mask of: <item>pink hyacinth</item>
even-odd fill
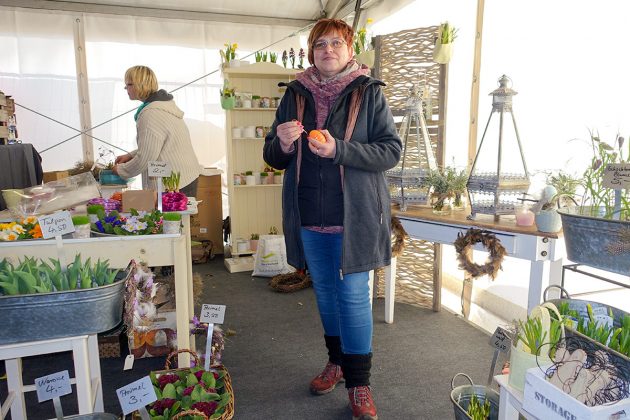
[[[169,192],[162,194],[163,211],[185,211],[187,208],[188,199],[186,195],[180,192]]]

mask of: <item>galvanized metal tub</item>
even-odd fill
[[[605,219],[581,214],[581,207],[570,207],[557,210],[561,216],[568,260],[624,275],[630,275],[630,251],[621,242],[620,232],[624,229],[630,229],[630,221],[625,221]]]
[[[42,340],[88,334],[94,334],[112,329],[120,323],[122,318],[124,280],[119,280],[110,285],[89,289],[83,289],[60,292],[11,296],[0,296],[0,318],[3,322],[5,328],[0,329],[0,345]]]
[[[498,420],[499,408],[499,394],[491,388],[480,385],[474,385],[473,381],[468,375],[461,373],[457,373],[453,378],[451,384],[451,392],[450,397],[454,406],[455,416],[455,420],[470,420],[472,417],[467,414],[468,406],[473,395],[476,395],[480,403],[484,404],[486,400],[490,402],[490,414],[487,420]],[[468,379],[471,385],[454,386],[454,381],[458,376],[462,376]]]
[[[121,417],[108,413],[93,413],[91,414],[76,415],[68,416],[63,416],[64,420],[117,420]]]

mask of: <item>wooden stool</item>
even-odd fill
[[[75,378],[71,378],[71,383],[76,385],[76,392],[79,408],[79,414],[87,414],[104,411],[97,335],[82,335],[80,336],[13,344],[0,346],[0,361],[5,359],[8,389],[8,396],[2,404],[0,411],[0,418],[4,419],[10,408],[12,420],[22,420],[27,419],[24,392],[35,391],[35,385],[24,385],[22,375],[22,357],[72,351],[75,371]],[[52,366],[51,371],[47,374],[56,372]]]

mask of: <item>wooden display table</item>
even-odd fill
[[[182,212],[183,230],[181,234],[94,237],[87,239],[69,239],[63,241],[63,252],[67,260],[72,260],[76,254],[80,253],[83,260],[90,258],[94,261],[98,259],[108,260],[111,268],[125,269],[131,260],[146,262],[150,266],[174,266],[176,306],[177,344],[179,349],[194,349],[194,340],[190,340],[190,328],[189,323],[194,314],[190,229],[190,212]],[[0,259],[9,258],[15,261],[26,256],[44,259],[59,258],[59,252],[55,240],[35,240],[31,241],[0,242]],[[178,356],[178,367],[190,367],[190,354],[181,352]]]
[[[398,217],[406,231],[411,237],[440,244],[452,245],[457,238],[458,233],[465,234],[467,229],[472,228],[485,229],[493,232],[505,248],[509,256],[530,261],[529,287],[527,313],[541,302],[543,290],[550,284],[559,285],[562,277],[562,260],[565,254],[564,240],[560,234],[539,232],[535,226],[524,227],[516,225],[514,220],[508,217],[501,217],[500,221],[495,221],[492,215],[477,214],[476,220],[468,220],[469,211],[463,211],[453,212],[449,215],[435,215],[430,208],[415,207],[401,213],[397,206],[392,209],[392,216]],[[387,323],[393,323],[394,302],[395,294],[396,262],[393,258],[391,266],[385,268],[385,319]],[[479,244],[475,249],[484,250]],[[545,271],[549,272],[546,276]]]

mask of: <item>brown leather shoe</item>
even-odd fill
[[[343,375],[341,366],[334,364],[329,361],[323,371],[310,382],[310,391],[315,395],[323,395],[332,391],[338,383],[343,381]]]
[[[348,394],[350,402],[350,407],[352,410],[353,420],[377,420],[378,418],[376,407],[373,400],[370,386],[358,386],[348,389]]]

